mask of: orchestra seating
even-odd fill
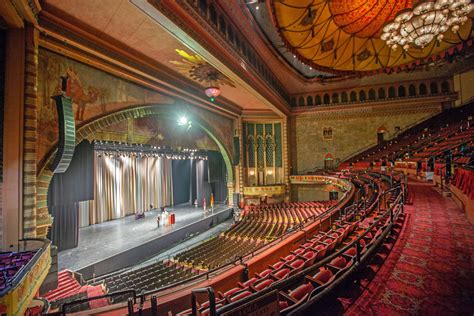
[[[366,202],[366,207],[356,211],[355,209],[341,217],[327,230],[314,233],[279,260],[268,265],[268,267],[256,273],[247,280],[238,283],[233,287],[217,293],[216,302],[216,310],[227,305],[247,302],[246,298],[270,288],[279,290],[279,303],[280,313],[284,315],[305,302],[308,298],[316,295],[338,279],[343,277],[345,272],[355,265],[357,252],[362,256],[373,246],[390,222],[390,214],[386,208],[377,208],[375,203],[380,198],[382,189],[390,189],[390,185],[377,176],[366,174],[362,174],[351,179],[360,189],[365,190]],[[385,207],[393,206],[400,193],[400,188],[387,192]],[[198,312],[202,315],[209,315],[209,301],[197,303]],[[342,253],[328,262],[318,267],[319,262],[349,245],[350,247]],[[175,315],[191,315],[193,311],[189,308]],[[309,270],[314,266],[314,270],[300,278],[299,272]],[[359,246],[355,246],[358,238]]]
[[[176,255],[169,264],[178,263],[182,266],[187,267],[192,267],[201,270],[212,270],[233,261],[242,256],[246,255],[263,244],[263,242],[246,238],[230,238],[226,236],[218,236],[210,239],[193,248]]]
[[[14,277],[33,257],[38,251],[34,249],[33,251],[13,252],[0,252],[0,291],[6,288],[9,283]]]
[[[177,266],[172,266],[166,265],[162,260],[146,266],[107,276],[104,280],[106,289],[110,293],[131,289],[150,290],[159,288],[191,277],[196,274],[190,269]],[[113,298],[114,302],[119,302],[128,296],[126,295],[120,295]]]
[[[169,260],[161,261],[138,267],[134,267],[95,279],[89,286],[104,286],[106,293],[115,293],[130,289],[142,291],[147,291],[156,289],[191,278],[203,272],[218,268],[248,254],[285,233],[288,229],[301,224],[310,217],[319,215],[330,208],[337,204],[337,201],[319,201],[315,202],[280,203],[261,206],[252,206],[242,213],[242,219],[233,225],[229,230],[177,254]],[[49,293],[47,297],[57,306],[67,302],[74,301],[86,297],[84,286],[79,285],[77,281],[71,279],[67,285],[62,278],[56,293]],[[111,303],[124,302],[130,295],[126,293],[111,296]],[[80,304],[72,310],[82,310],[87,309],[87,304]]]

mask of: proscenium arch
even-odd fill
[[[96,132],[113,124],[129,119],[135,119],[156,116],[176,118],[172,115],[181,110],[188,110],[187,114],[192,115],[191,120],[195,126],[202,128],[217,145],[223,157],[227,173],[227,184],[229,189],[229,184],[233,184],[234,180],[233,169],[231,159],[229,152],[217,135],[213,127],[202,120],[197,113],[190,108],[179,107],[175,105],[155,105],[140,105],[110,113],[104,116],[92,120],[79,127],[76,132],[76,145]],[[36,214],[49,214],[47,207],[47,197],[49,185],[54,174],[48,169],[55,156],[57,148],[49,152],[44,160],[37,177],[37,186],[42,189],[37,191]]]

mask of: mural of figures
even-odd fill
[[[174,104],[174,99],[119,78],[89,66],[57,54],[45,49],[40,49],[39,53],[38,102],[38,115],[39,119],[38,126],[39,133],[38,152],[38,161],[42,160],[46,154],[58,140],[57,113],[55,104],[51,97],[61,93],[61,77],[66,77],[67,83],[66,94],[73,99],[73,106],[77,128],[85,122],[90,121],[105,114],[134,106],[148,104]]]

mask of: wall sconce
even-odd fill
[[[267,175],[272,175],[273,173],[273,171],[272,170],[268,170],[267,173]]]
[[[256,175],[254,174],[256,173],[252,170],[253,171],[249,171],[249,175],[252,176]]]

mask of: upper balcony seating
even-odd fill
[[[27,264],[39,250],[31,250],[33,251],[13,252],[0,252],[0,290],[3,290],[14,277],[21,268]]]
[[[472,122],[468,122],[468,118],[474,114],[474,108],[473,103],[460,108],[452,109],[444,112],[402,133],[392,140],[386,141],[367,150],[353,157],[341,164],[344,167],[354,162],[355,166],[385,160],[405,159],[407,158],[411,161],[416,161],[423,159],[441,155],[448,149],[455,149],[462,144],[468,144],[473,142],[474,138],[474,130],[472,127]]]

